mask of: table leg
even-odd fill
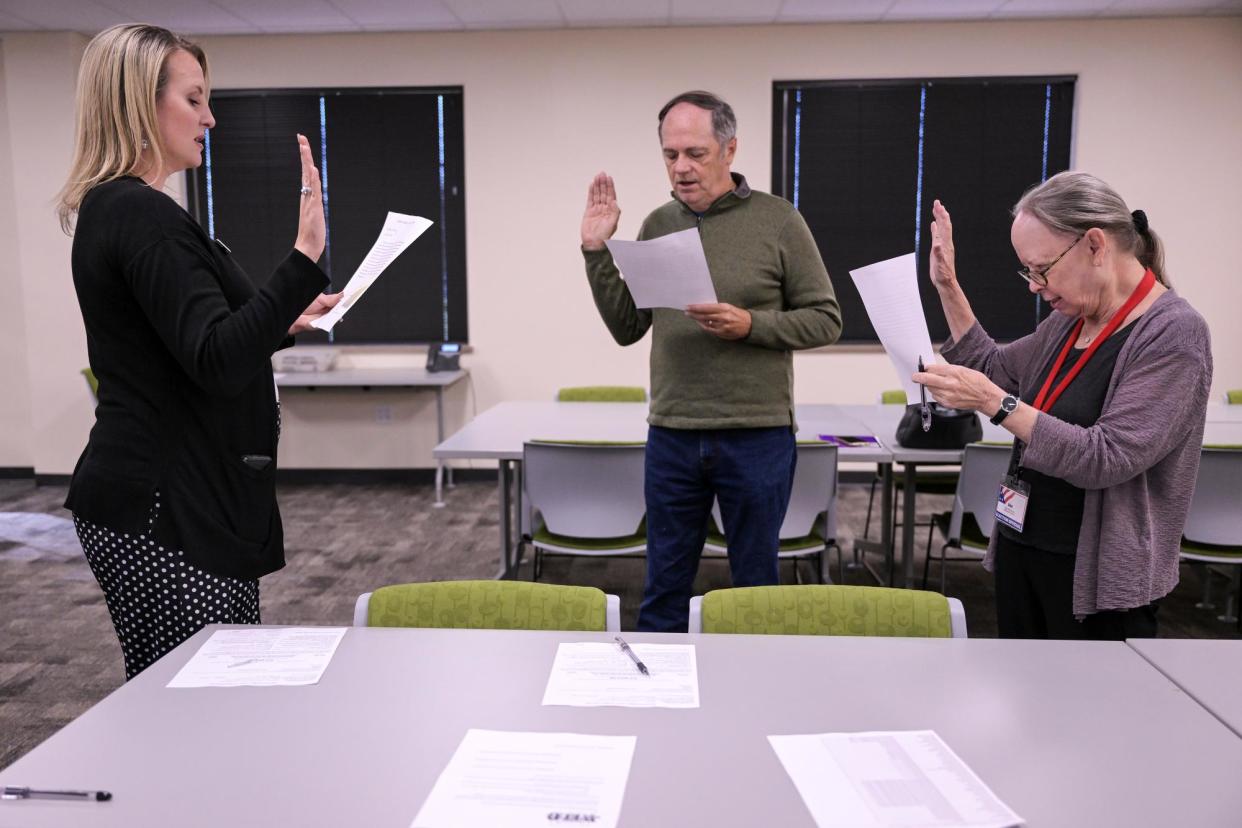
[[[446,505],[443,499],[443,489],[445,465],[443,460],[437,459],[436,463],[435,484],[435,500],[432,508],[442,508]],[[437,420],[437,444],[443,443],[444,437],[443,388],[437,386],[435,390],[436,394]]]
[[[500,566],[496,579],[507,579],[513,577],[511,534],[512,524],[511,518],[512,506],[511,486],[512,482],[512,469],[509,460],[501,459],[498,464],[500,551]]]
[[[917,463],[906,462],[904,467],[903,518],[902,545],[902,561],[903,577],[901,587],[910,588],[913,583],[914,560],[913,553],[915,530],[915,519],[917,498],[915,490]]]
[[[885,567],[883,572],[877,570],[865,557],[861,563],[879,584],[893,585],[895,573],[893,536],[894,532],[893,519],[893,507],[894,483],[891,463],[883,463],[879,465],[881,475],[880,540],[856,539],[854,543],[855,550],[861,550],[865,552],[879,552],[883,557]]]

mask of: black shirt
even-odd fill
[[[1027,468],[1021,468],[1020,479],[1031,487],[1023,532],[1019,532],[998,521],[996,525],[1003,537],[1048,552],[1069,555],[1076,555],[1083,511],[1084,490],[1065,481]],[[1134,326],[1130,323],[1112,334],[1100,347],[1047,413],[1060,420],[1084,427],[1092,426],[1100,415],[1119,352]],[[1032,406],[1060,351],[1059,347],[1041,371],[1037,385],[1021,390],[1020,399]],[[1085,353],[1086,349],[1072,348],[1052,384],[1049,394]],[[1009,471],[1010,476],[1017,473],[1023,446],[1021,441],[1015,440]]]

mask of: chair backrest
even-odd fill
[[[965,513],[973,514],[981,532],[989,538],[993,530],[1000,481],[1007,472],[1012,452],[1012,445],[973,443],[966,446],[962,461],[949,531],[949,537],[957,539],[961,538],[961,521]]]
[[[692,621],[690,632],[725,633],[915,637],[966,637],[964,611],[950,599],[936,592],[878,587],[830,585],[784,585],[715,590],[692,600]],[[960,630],[954,622],[954,614],[960,617]],[[695,629],[694,620],[698,620],[700,629]]]
[[[637,532],[645,513],[644,480],[644,445],[635,443],[618,444],[598,443],[558,443],[537,441],[524,444],[523,479],[530,506],[542,514],[548,532],[580,538],[609,538],[630,535]]]
[[[1230,389],[1225,392],[1225,400],[1227,404],[1242,404],[1242,389]]]
[[[619,600],[593,587],[566,586],[518,581],[446,581],[387,586],[360,596],[356,604],[354,622],[356,626],[590,631],[619,630]]]
[[[623,386],[582,386],[580,387],[568,387],[559,389],[556,400],[562,402],[647,402],[647,392],[643,387]]]
[[[797,459],[789,503],[779,534],[781,540],[807,537],[811,533],[819,516],[826,514],[825,538],[835,539],[838,471],[838,447],[819,441],[796,444]],[[713,516],[717,526],[724,529],[719,502],[713,501]]]
[[[1202,448],[1198,476],[1183,534],[1186,539],[1199,543],[1242,546],[1242,449]]]
[[[889,389],[881,392],[880,399],[880,404],[893,405],[907,405],[907,397],[906,392],[902,389]]]

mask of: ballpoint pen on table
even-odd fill
[[[616,636],[615,640],[618,644],[623,652],[626,653],[635,664],[640,672],[644,675],[650,675],[648,668],[637,656],[627,643],[620,636]]]
[[[105,791],[65,790],[41,790],[25,787],[5,786],[0,793],[0,799],[63,799],[108,802],[112,797],[112,793]]]
[[[921,412],[922,428],[924,432],[929,432],[932,424],[930,409],[926,397],[926,387],[920,384]],[[918,369],[920,373],[926,370],[921,354],[918,358]]]

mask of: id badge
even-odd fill
[[[1023,530],[1025,515],[1027,509],[1030,488],[1028,484],[1010,475],[1006,475],[1002,480],[999,487],[995,518],[1019,533]]]

